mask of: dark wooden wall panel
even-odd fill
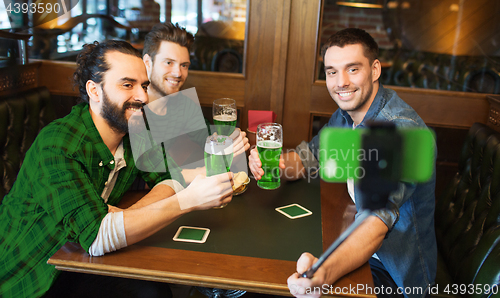
[[[277,115],[277,122],[282,122],[285,81],[288,41],[288,31],[290,19],[291,0],[276,0],[272,1],[262,0],[251,0],[250,11],[248,21],[248,26],[246,64],[245,106],[242,117],[242,124],[244,129],[248,124],[247,114],[248,110],[273,110]]]
[[[184,89],[195,87],[201,104],[207,105],[211,105],[215,99],[227,97],[235,99],[238,107],[244,107],[245,89],[245,78],[240,74],[225,74],[213,72],[197,71],[189,71],[189,75],[183,88]]]
[[[284,104],[284,147],[289,148],[295,148],[300,142],[306,138],[309,133],[309,125],[310,119],[309,108],[311,96],[311,88],[314,81],[314,75],[316,59],[318,30],[320,5],[319,1],[301,0],[292,0],[291,17],[289,42],[287,67],[286,76],[286,86]]]
[[[284,139],[285,147],[294,147],[301,141],[311,137],[311,114],[330,116],[338,107],[329,95],[324,81],[315,81],[315,70],[319,24],[321,24],[321,1],[299,0],[250,0],[248,6],[246,59],[244,74],[229,74],[198,71],[190,71],[185,87],[195,87],[202,105],[209,107],[214,99],[222,97],[230,97],[236,99],[240,112],[240,122],[243,129],[247,127],[247,113],[248,109],[271,110],[278,114],[277,121],[284,125]],[[475,122],[487,123],[489,108],[485,94],[454,92],[387,86],[393,89],[420,114],[427,123],[434,126],[463,129]],[[38,85],[46,85],[54,95],[78,96],[78,90],[72,88],[71,78],[76,66],[74,62],[65,62],[43,61],[39,67]],[[438,26],[441,19],[450,23],[443,27],[442,38],[428,40],[429,44],[437,41],[443,48],[446,43],[440,44],[448,36],[455,38],[455,30],[449,21],[452,11],[443,15],[443,9],[449,10],[450,1],[439,1],[429,7],[429,15],[421,20],[430,26],[413,26],[421,33],[428,31],[433,26]],[[477,5],[469,0],[463,0],[464,5],[469,9],[463,12],[462,18],[474,23],[495,13],[499,4],[491,0],[477,0]],[[466,37],[474,35],[478,38],[488,40],[487,34],[482,35],[477,32],[481,27],[462,27],[459,39],[471,43]],[[411,1],[413,10],[425,10],[427,1]],[[430,21],[432,16],[441,15],[438,20]],[[500,30],[497,30],[494,36],[499,36]],[[414,16],[415,22],[421,22]]]

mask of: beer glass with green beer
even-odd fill
[[[231,138],[227,136],[219,135],[212,135],[207,137],[205,145],[204,159],[206,168],[206,173],[207,177],[223,173],[229,172],[233,158],[233,142]]]
[[[216,125],[218,135],[222,135],[229,136],[234,130],[236,126],[237,118],[237,114],[236,103],[234,99],[228,98],[222,98],[220,99],[216,99],[213,103],[213,109],[212,109],[214,125]]]
[[[270,190],[278,188],[280,184],[279,161],[282,149],[283,140],[282,135],[282,126],[277,123],[263,123],[257,126],[257,148],[264,172],[264,174],[260,180],[258,180],[257,185],[262,188]]]

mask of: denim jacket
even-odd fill
[[[378,257],[399,287],[420,287],[424,295],[428,286],[434,283],[437,264],[437,249],[434,228],[435,185],[435,170],[432,178],[427,183],[406,183],[400,182],[398,191],[393,192],[389,198],[392,208],[376,211],[375,215],[381,219],[389,228],[389,232],[386,236],[381,247],[376,253]],[[413,109],[407,104],[392,90],[386,89],[380,84],[375,98],[363,120],[355,129],[366,127],[365,123],[370,120],[379,121],[392,121],[398,128],[405,127],[426,127],[423,121]],[[319,134],[307,144],[309,150],[300,154],[306,168],[317,162],[319,149]],[[331,117],[325,127],[340,127],[353,128],[353,121],[346,111],[338,109]],[[362,193],[355,188],[356,201]],[[422,295],[409,294],[405,297],[422,297]],[[305,145],[304,141],[297,149],[304,149]]]

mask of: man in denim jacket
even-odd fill
[[[436,271],[437,248],[434,230],[435,174],[429,182],[416,184],[399,182],[399,189],[390,196],[390,208],[378,211],[367,219],[363,223],[327,260],[311,279],[301,278],[295,273],[289,277],[288,282],[291,293],[298,297],[306,296],[313,297],[321,294],[310,289],[331,283],[369,261],[375,286],[379,287],[377,293],[384,289],[380,296],[391,297],[419,297],[428,296],[428,286],[434,282]],[[384,88],[378,81],[381,73],[381,66],[378,58],[378,45],[370,35],[361,29],[348,28],[336,33],[327,41],[322,51],[325,65],[326,81],[329,93],[339,107],[329,120],[327,127],[363,128],[368,121],[391,121],[398,127],[426,127],[423,121],[413,109],[407,104],[392,90]],[[280,163],[285,178],[293,180],[304,176],[306,172],[318,168],[319,137],[315,136],[310,143],[303,142],[292,152],[285,153]],[[253,149],[249,159],[249,167],[258,181],[263,174],[257,150]],[[298,259],[297,272],[304,273],[317,259],[309,253],[305,253]],[[354,186],[352,182],[348,182],[348,190],[355,203],[362,194]]]

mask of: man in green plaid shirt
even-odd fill
[[[209,209],[229,202],[232,198],[231,173],[205,178],[198,175],[185,190],[179,182],[171,180],[170,172],[156,173],[139,171],[135,166],[128,134],[128,119],[133,115],[142,115],[141,107],[148,102],[147,89],[149,82],[141,54],[126,42],[108,41],[104,43],[86,45],[77,59],[77,69],[74,76],[84,103],[75,106],[69,115],[52,123],[42,130],[25,157],[23,164],[13,188],[4,198],[0,208],[0,297],[38,297],[44,295],[56,280],[59,272],[52,266],[47,264],[47,260],[68,241],[79,243],[90,255],[97,256],[137,242],[161,229],[185,213],[195,210]],[[138,175],[142,177],[152,190],[130,208],[123,210],[115,207]],[[151,160],[153,164],[159,161]]]

